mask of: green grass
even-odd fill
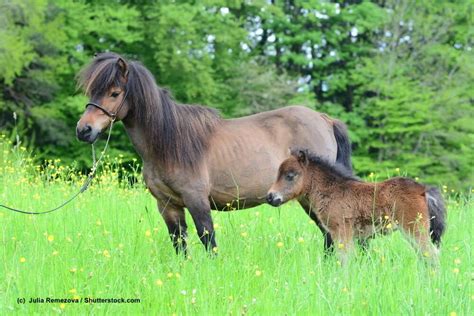
[[[420,261],[408,243],[397,233],[374,240],[367,254],[354,256],[347,267],[340,267],[335,260],[323,260],[321,234],[300,207],[291,203],[279,209],[264,205],[250,210],[213,214],[216,227],[219,256],[211,258],[205,253],[189,217],[189,259],[176,256],[169,240],[164,222],[156,210],[155,201],[143,187],[125,188],[116,181],[116,174],[109,168],[87,192],[63,210],[48,215],[30,216],[0,210],[1,239],[0,254],[2,261],[0,269],[0,313],[54,314],[59,313],[74,314],[151,313],[161,315],[220,315],[229,314],[272,315],[276,314],[321,315],[450,315],[453,311],[459,315],[472,315],[474,311],[474,272],[472,228],[474,204],[468,195],[448,200],[448,229],[444,237],[439,270],[433,270]],[[0,155],[0,202],[29,210],[47,209],[60,203],[79,186],[79,179],[71,179],[72,172],[54,165],[38,172],[31,162],[12,153],[7,144],[3,144],[3,151]],[[82,298],[139,298],[142,302],[135,304],[18,304],[16,299],[33,297],[71,298],[76,295]],[[41,179],[60,175],[60,179],[46,183]]]

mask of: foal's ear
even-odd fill
[[[121,57],[118,57],[117,64],[118,65],[121,72],[124,78],[127,79],[128,75],[128,65],[125,60]]]

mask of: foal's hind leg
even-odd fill
[[[362,238],[358,239],[358,245],[360,249],[361,249],[364,254],[367,252],[369,245],[370,238],[369,237],[367,238]]]
[[[403,228],[404,232],[407,236],[410,243],[414,246],[417,251],[419,256],[425,260],[429,261],[433,265],[439,265],[439,251],[431,241],[429,233],[429,220],[426,215],[425,218],[419,217],[410,221],[405,221]]]
[[[176,252],[178,254],[182,251],[186,256],[187,252],[187,246],[186,242],[187,234],[187,226],[185,220],[185,215],[184,208],[175,206],[174,205],[158,202],[158,207],[161,214],[168,228],[169,234]]]
[[[322,224],[312,209],[308,200],[306,199],[300,199],[299,202],[305,211],[316,224],[321,231],[323,235],[324,241],[324,252],[326,256],[334,253],[334,245],[333,240],[331,236],[324,226]]]

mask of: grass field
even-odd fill
[[[190,255],[188,259],[176,256],[169,240],[165,225],[158,213],[151,195],[141,186],[130,188],[121,186],[116,179],[118,174],[109,166],[90,190],[64,209],[55,213],[39,216],[22,215],[0,209],[1,240],[0,253],[2,260],[0,268],[0,313],[43,314],[130,314],[143,313],[163,315],[241,315],[349,315],[474,315],[474,273],[473,242],[474,204],[470,194],[453,194],[448,200],[448,229],[443,241],[440,267],[437,271],[423,264],[399,232],[373,241],[367,254],[354,256],[347,267],[340,267],[335,260],[323,260],[322,235],[299,206],[291,203],[279,209],[265,205],[249,210],[213,214],[219,248],[217,258],[211,258],[205,253],[188,215],[190,227]],[[42,210],[57,205],[79,187],[80,177],[53,162],[45,169],[36,168],[21,149],[12,152],[8,143],[0,141],[0,203],[30,210]],[[89,298],[139,298],[141,303],[105,303],[85,304],[84,299]],[[28,303],[29,298],[76,298],[83,303]],[[16,303],[21,298],[27,299],[25,304]]]

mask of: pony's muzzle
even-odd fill
[[[266,199],[269,204],[276,207],[281,205],[283,201],[281,195],[277,194],[279,193],[269,192],[267,195]]]
[[[76,132],[77,138],[81,141],[92,143],[94,141],[95,141],[96,136],[92,128],[89,124],[85,124],[83,128],[78,127],[76,128]]]

